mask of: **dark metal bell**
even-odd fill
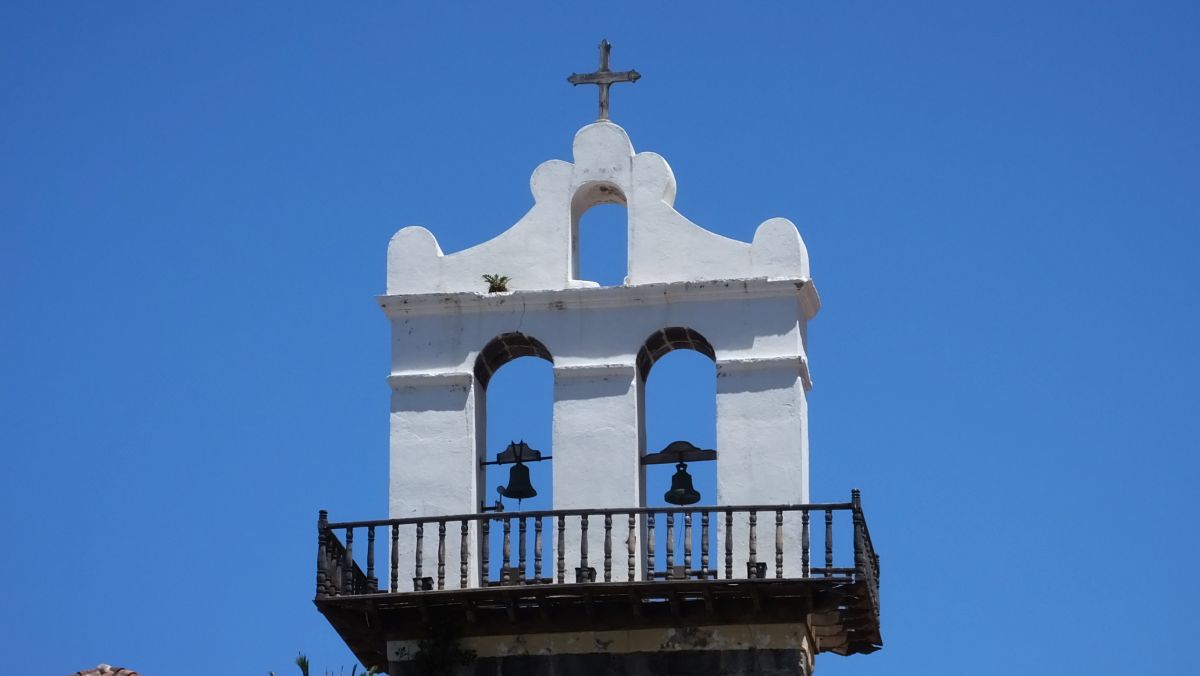
[[[521,500],[531,498],[538,494],[531,483],[529,468],[519,461],[511,467],[508,485],[499,490],[501,495],[507,498]]]
[[[664,494],[664,500],[668,503],[681,506],[694,504],[700,500],[700,493],[694,489],[692,479],[686,470],[686,464],[682,462],[676,465],[677,471],[672,477],[671,488]]]

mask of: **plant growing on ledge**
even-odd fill
[[[507,284],[511,281],[511,277],[497,274],[485,274],[481,276],[488,284],[488,293],[508,292]]]

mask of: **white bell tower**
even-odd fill
[[[575,134],[571,162],[549,159],[532,172],[533,207],[513,226],[475,247],[445,255],[429,229],[401,228],[387,247],[387,293],[377,299],[391,324],[389,518],[335,522],[323,511],[318,518],[317,605],[365,665],[384,667],[394,676],[439,673],[511,676],[526,673],[741,673],[762,676],[809,676],[817,653],[868,653],[880,648],[878,564],[856,490],[847,503],[809,503],[807,323],[820,309],[804,243],[792,222],[776,217],[758,225],[751,243],[733,240],[699,227],[673,208],[677,183],[665,159],[651,152],[636,153],[626,131],[607,119],[608,87],[640,78],[636,71],[611,72],[605,41],[598,72],[570,77],[571,83],[600,85],[600,119]],[[553,367],[552,448],[537,449],[552,457],[552,509],[490,512],[484,462],[531,460],[524,444],[514,444],[493,461],[486,443],[488,385],[499,368],[525,355],[543,359]],[[693,350],[715,362],[716,449],[672,443],[666,449],[646,448],[645,384],[657,361],[672,350]],[[578,276],[578,230],[582,214],[601,202],[627,208],[627,269],[623,285],[606,287]],[[716,459],[716,504],[700,504],[687,476],[677,474],[665,508],[645,504],[647,464]],[[517,499],[534,494],[513,478],[504,490]]]
[[[665,159],[651,152],[636,153],[624,129],[605,119],[582,128],[575,137],[572,163],[550,159],[535,170],[530,183],[536,204],[516,225],[487,242],[453,254],[443,254],[428,229],[407,226],[394,236],[388,249],[388,293],[379,300],[392,325],[391,517],[396,518],[473,512],[492,498],[483,480],[487,386],[490,375],[514,357],[536,355],[554,364],[553,449],[554,508],[558,509],[642,506],[643,455],[659,450],[645,448],[643,394],[645,380],[655,361],[673,349],[693,349],[715,360],[717,370],[718,505],[803,503],[808,501],[808,428],[806,394],[811,387],[805,346],[806,323],[820,308],[804,245],[793,223],[779,217],[760,224],[751,244],[728,239],[697,226],[674,209],[675,179]],[[622,203],[628,210],[628,272],[624,286],[604,287],[575,277],[579,217],[591,206],[606,202]],[[489,293],[481,276],[496,273],[512,277],[506,292]]]

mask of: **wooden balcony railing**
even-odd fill
[[[407,594],[441,590],[466,590],[512,585],[595,584],[686,580],[783,579],[864,582],[877,613],[879,564],[861,508],[859,492],[854,490],[850,502],[798,505],[710,506],[496,512],[369,521],[329,522],[325,510],[318,516],[317,599],[378,594]],[[376,558],[377,547],[385,555],[383,564]]]

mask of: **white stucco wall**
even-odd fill
[[[553,478],[555,487],[554,504],[555,509],[615,508],[639,506],[640,494],[639,413],[636,368],[629,362],[588,366],[561,366],[556,368],[553,419]],[[626,537],[628,533],[628,522],[617,518],[613,524],[612,555],[612,580],[628,580]],[[591,518],[588,524],[588,566],[596,568],[598,579],[603,579],[604,543],[603,518]],[[571,518],[567,524],[565,550],[568,580],[575,580],[574,567],[581,562],[579,518]],[[635,577],[640,573],[642,562],[639,555],[635,568]],[[634,533],[640,542],[640,526]]]
[[[717,386],[717,446],[721,453],[717,468],[718,505],[799,504],[808,503],[808,427],[806,394],[799,360],[786,358],[718,361]],[[769,574],[774,575],[775,553],[775,513],[762,512],[757,515],[757,561],[768,563]],[[785,523],[783,546],[784,561],[797,575],[800,567],[802,540],[798,513],[784,513]],[[734,574],[744,574],[748,557],[749,525],[746,516],[739,516],[735,521],[733,536]],[[718,531],[718,551],[724,551],[724,529]]]
[[[478,463],[482,425],[485,415],[481,388],[472,374],[442,373],[395,375],[389,379],[392,391],[389,518],[477,513],[480,502],[483,475]],[[447,523],[445,580],[449,588],[460,587],[461,522]],[[399,553],[399,580],[402,589],[408,589],[416,572],[415,530],[406,526],[397,542]],[[437,577],[438,534],[436,526],[423,532],[422,576]],[[469,585],[474,586],[478,582],[476,526],[468,523]],[[439,486],[446,490],[429,490]]]
[[[718,502],[723,505],[802,502],[808,499],[807,390],[811,388],[806,349],[806,324],[820,307],[810,276],[807,252],[793,223],[773,218],[760,225],[752,243],[734,241],[698,227],[673,209],[676,182],[666,161],[652,153],[635,153],[624,130],[605,120],[583,128],[575,137],[573,163],[551,160],[536,168],[531,181],[535,204],[520,222],[489,241],[457,253],[443,255],[431,232],[414,226],[399,231],[388,246],[388,293],[378,299],[392,326],[391,516],[400,517],[474,513],[493,497],[481,490],[486,391],[472,374],[476,359],[489,340],[514,331],[541,341],[554,358],[554,389],[552,450],[555,509],[639,507],[644,494],[639,456],[645,451],[641,385],[636,355],[650,334],[668,327],[686,327],[702,335],[713,347],[717,363]],[[605,287],[574,278],[578,217],[594,203],[620,201],[628,205],[628,272],[625,286]],[[614,523],[613,580],[626,579],[625,524]],[[589,524],[589,564],[601,571],[603,518]],[[567,579],[573,580],[579,552],[578,526],[567,528]],[[487,294],[481,274],[509,274],[514,278],[507,293]],[[425,576],[436,556],[436,541],[426,531]],[[458,524],[451,524],[447,556],[457,563]],[[401,552],[402,581],[411,575],[411,548]],[[472,584],[478,547],[472,544]],[[446,577],[458,584],[456,567]],[[546,553],[558,547],[552,536]]]

